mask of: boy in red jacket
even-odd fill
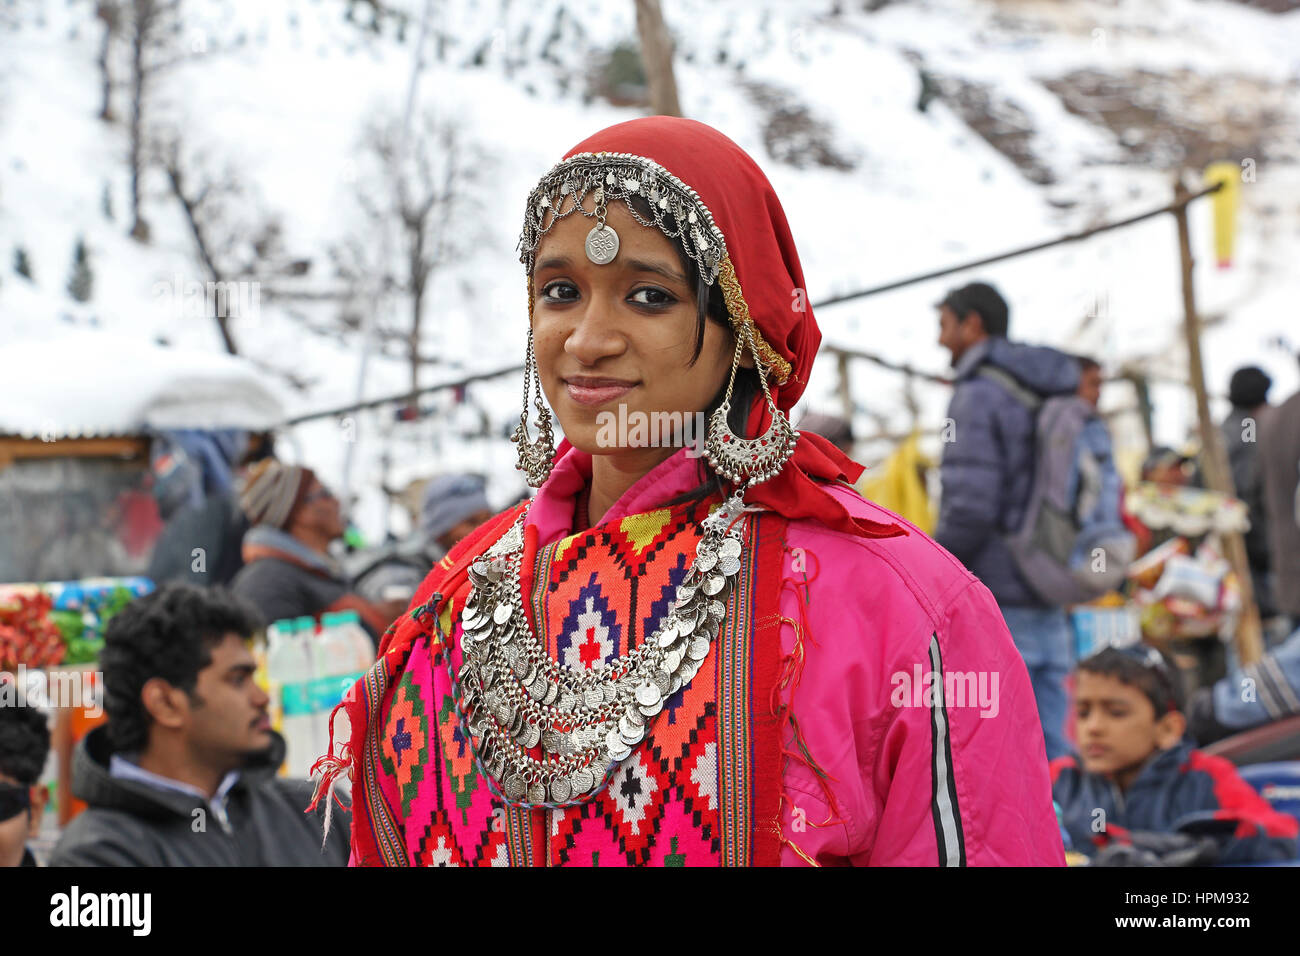
[[[1079,755],[1059,758],[1051,763],[1054,799],[1061,805],[1063,822],[1075,849],[1102,865],[1204,865],[1214,863],[1277,862],[1295,859],[1300,821],[1276,811],[1242,779],[1227,760],[1197,751],[1184,737],[1187,722],[1180,708],[1175,672],[1158,650],[1141,645],[1126,649],[1107,648],[1080,663],[1076,670],[1076,733]]]

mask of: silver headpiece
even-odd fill
[[[576,212],[598,221],[588,239],[588,255],[596,262],[609,262],[614,256],[607,253],[608,245],[618,241],[605,235],[613,230],[605,225],[605,206],[610,200],[623,199],[632,217],[641,225],[657,227],[668,239],[679,239],[707,284],[712,285],[727,254],[725,240],[710,212],[696,192],[653,160],[625,153],[580,153],[559,163],[548,172],[529,195],[519,247],[521,261],[531,275],[537,244],[556,222]],[[633,197],[644,198],[654,217],[648,221],[632,204]],[[590,211],[583,205],[590,192],[594,208]]]

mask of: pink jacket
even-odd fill
[[[804,857],[824,865],[1064,865],[1063,847],[1053,807],[1048,766],[1037,711],[1027,673],[992,595],[955,558],[910,524],[841,486],[830,489],[854,515],[907,526],[907,537],[861,539],[806,521],[793,521],[788,528],[781,613],[793,623],[782,627],[783,651],[803,668],[784,693],[812,761],[789,756],[783,772],[784,865],[808,865]],[[590,472],[590,458],[572,448],[559,462],[530,509],[529,523],[536,525],[543,545],[571,532],[574,499]],[[699,484],[698,461],[682,449],[634,484],[605,516],[605,521],[650,510]],[[800,754],[794,730],[787,722],[786,751]],[[825,785],[810,762],[827,774]]]

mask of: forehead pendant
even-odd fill
[[[613,261],[617,255],[619,248],[619,237],[613,227],[602,223],[592,228],[587,235],[585,245],[586,254],[590,261],[599,265],[607,264]]]
[[[599,265],[607,264],[613,261],[619,251],[619,238],[615,230],[606,223],[607,209],[605,189],[603,185],[597,187],[594,193],[596,225],[588,233],[585,244],[586,253],[590,261]]]

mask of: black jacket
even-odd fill
[[[168,582],[186,583],[204,587],[228,585],[243,565],[240,544],[250,524],[239,509],[237,497],[229,495],[215,495],[205,499],[201,506],[185,508],[170,518],[154,546],[146,575],[159,587]],[[195,549],[203,550],[202,570],[196,570]]]
[[[110,750],[106,726],[92,730],[78,746],[74,757],[72,791],[90,806],[68,825],[51,857],[50,866],[345,866],[348,858],[350,816],[335,805],[328,841],[322,850],[322,805],[314,814],[303,813],[311,798],[311,782],[279,778],[274,775],[284,754],[284,740],[278,736],[265,757],[245,768],[227,797],[225,822],[199,797],[109,776]]]

